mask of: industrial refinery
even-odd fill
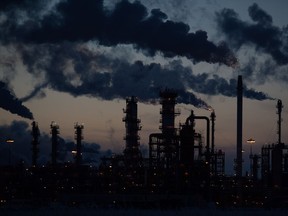
[[[177,91],[170,89],[165,89],[159,92],[159,101],[162,106],[160,112],[160,124],[159,131],[149,135],[149,153],[147,158],[143,156],[140,150],[140,137],[138,133],[142,128],[141,121],[138,117],[137,96],[132,96],[126,99],[126,105],[123,120],[126,130],[124,137],[125,145],[123,153],[101,158],[99,166],[91,166],[83,163],[82,154],[82,145],[84,125],[75,122],[75,148],[72,152],[74,159],[74,163],[59,163],[58,157],[59,125],[53,121],[50,126],[51,132],[51,162],[45,166],[40,166],[38,162],[40,139],[40,132],[37,122],[32,121],[31,146],[31,168],[23,165],[5,166],[0,167],[0,200],[2,205],[19,201],[42,205],[48,202],[59,202],[70,205],[78,205],[85,204],[101,206],[132,207],[146,207],[144,208],[199,206],[212,204],[218,207],[252,207],[259,208],[288,207],[288,146],[281,140],[282,101],[278,100],[276,105],[278,116],[278,141],[273,144],[262,146],[261,154],[253,154],[250,150],[250,171],[249,175],[243,175],[242,138],[242,121],[243,109],[242,76],[239,76],[237,90],[237,142],[235,146],[235,175],[229,176],[225,174],[225,152],[217,147],[214,136],[216,115],[213,110],[210,116],[199,116],[192,110],[185,122],[177,127],[175,123],[175,117],[181,114],[177,106]],[[206,129],[204,134],[196,132],[196,121],[205,121]],[[253,138],[248,141],[254,143]]]

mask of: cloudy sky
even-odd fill
[[[59,124],[61,137],[66,140],[73,141],[74,134],[73,127],[75,122],[84,123],[84,138],[86,142],[93,143],[104,150],[110,149],[114,152],[122,152],[125,144],[123,140],[125,129],[122,120],[126,97],[134,95],[139,98],[139,115],[143,128],[140,132],[142,146],[148,147],[148,137],[150,133],[159,132],[159,113],[158,94],[159,90],[167,87],[177,90],[179,94],[177,107],[181,109],[181,114],[176,120],[177,124],[185,121],[193,108],[196,115],[211,116],[207,108],[212,107],[216,114],[216,148],[226,150],[230,168],[235,155],[236,137],[236,90],[237,76],[242,74],[244,85],[244,122],[243,141],[244,149],[250,151],[245,141],[251,137],[257,140],[253,150],[258,153],[262,145],[277,142],[276,108],[277,98],[283,101],[283,141],[287,142],[288,118],[286,109],[288,102],[288,66],[288,16],[287,12],[288,2],[284,0],[259,0],[255,1],[219,0],[143,0],[139,1],[117,0],[88,0],[84,1],[72,0],[37,1],[27,0],[5,0],[0,2],[0,106],[1,146],[7,137],[13,137],[16,142],[13,151],[30,151],[30,140],[18,134],[29,134],[31,119],[38,122],[41,133],[49,136],[50,121],[55,121]],[[205,126],[202,122],[196,123],[196,130],[205,134]]]

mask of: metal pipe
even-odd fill
[[[195,116],[193,110],[191,110],[191,114],[186,120],[186,124],[188,124],[188,121],[193,121],[193,119],[202,119],[206,120],[206,155],[207,153],[206,158],[210,153],[209,154],[210,146],[210,119],[208,117],[204,116]]]

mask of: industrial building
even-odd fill
[[[37,122],[32,122],[32,167],[12,166],[0,167],[0,198],[7,203],[16,199],[31,199],[37,197],[44,202],[49,201],[60,201],[68,203],[92,202],[100,205],[141,206],[179,206],[196,205],[203,202],[210,203],[223,207],[235,206],[264,207],[287,207],[288,177],[288,146],[281,141],[282,103],[281,99],[277,101],[278,126],[278,142],[270,145],[263,145],[261,155],[250,153],[250,175],[243,175],[242,140],[242,99],[243,95],[242,77],[239,75],[237,90],[237,134],[235,168],[235,176],[225,176],[225,152],[217,147],[214,136],[216,115],[213,109],[210,116],[197,116],[192,109],[186,121],[177,127],[174,119],[181,114],[177,106],[177,91],[170,89],[164,89],[159,92],[160,110],[160,131],[149,135],[149,153],[148,158],[143,157],[139,145],[140,137],[138,133],[142,128],[141,121],[138,117],[137,96],[132,96],[126,99],[126,105],[123,120],[126,130],[124,137],[125,143],[123,154],[114,154],[110,157],[103,157],[98,167],[91,167],[83,163],[82,147],[83,133],[84,128],[83,124],[74,123],[75,137],[74,163],[59,163],[58,156],[58,151],[60,127],[56,122],[51,122],[51,162],[46,166],[40,167],[37,162],[41,143],[39,139],[40,134]],[[205,133],[201,134],[196,129],[198,121],[204,121],[206,125]]]

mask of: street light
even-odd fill
[[[250,155],[252,155],[252,144],[256,143],[255,142],[255,140],[251,138],[247,140],[247,143],[250,144]]]
[[[253,172],[253,156],[252,149],[252,145],[255,144],[255,140],[251,138],[247,140],[247,143],[250,144],[250,153],[249,157],[250,161],[250,175],[252,178]]]
[[[14,140],[12,139],[7,139],[6,142],[9,146],[9,164],[11,167],[11,146],[13,142],[14,144]]]

